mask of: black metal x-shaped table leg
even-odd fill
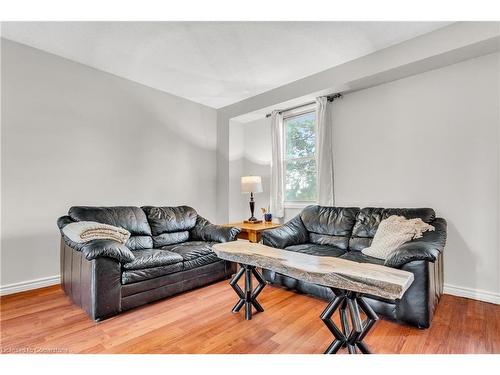
[[[323,312],[320,317],[325,324],[334,336],[336,338],[327,349],[324,354],[334,354],[342,347],[347,347],[349,354],[356,354],[358,349],[364,354],[370,354],[370,350],[363,341],[363,340],[378,319],[377,315],[364,299],[360,293],[332,288],[336,296],[332,300]],[[339,309],[341,325],[341,331],[331,319],[332,315]],[[360,309],[366,314],[367,318],[364,322],[361,320]],[[350,327],[347,311],[349,312],[351,323]]]
[[[242,307],[245,306],[245,320],[251,320],[252,316],[252,306],[254,306],[257,311],[261,312],[265,311],[256,299],[266,284],[261,275],[257,271],[254,266],[240,264],[240,268],[231,281],[230,284],[240,298],[232,310],[233,314],[239,312]],[[244,273],[245,275],[245,291],[242,290],[237,283]],[[258,282],[257,287],[253,291],[252,282],[252,273]]]

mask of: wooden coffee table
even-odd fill
[[[245,319],[250,320],[252,316],[252,305],[258,312],[264,312],[263,308],[257,301],[258,296],[266,284],[255,267],[268,269],[301,280],[325,286],[330,287],[335,295],[323,312],[320,317],[333,335],[335,339],[326,350],[324,354],[333,354],[345,346],[350,354],[356,354],[358,348],[363,355],[371,352],[363,340],[379,318],[362,296],[368,294],[390,299],[400,299],[414,280],[414,275],[409,272],[374,264],[356,262],[334,257],[322,257],[273,248],[260,244],[241,241],[214,244],[213,249],[219,258],[239,263],[241,268],[229,283],[240,298],[232,310],[235,314],[245,305]],[[340,329],[331,318],[338,309],[341,323]],[[245,290],[243,291],[236,283],[245,274]],[[252,286],[252,274],[260,282],[254,290]],[[365,313],[366,319],[362,322],[360,310]]]
[[[223,226],[232,227],[237,227],[241,229],[241,231],[237,238],[242,239],[247,239],[251,242],[257,243],[261,241],[261,235],[264,230],[268,229],[272,229],[280,226],[282,224],[270,222],[263,222],[255,224],[246,223],[242,222],[235,223],[223,224]]]

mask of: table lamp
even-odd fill
[[[259,193],[263,191],[261,177],[259,176],[245,176],[241,178],[241,193],[250,193],[250,200],[249,204],[250,204],[251,217],[247,220],[244,221],[244,223],[261,223],[262,221],[254,217],[254,213],[255,205],[253,194],[255,193]]]

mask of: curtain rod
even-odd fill
[[[316,101],[312,101],[306,103],[291,107],[281,110],[277,111],[281,114],[281,113],[289,111],[295,109],[311,105],[316,103]],[[341,93],[337,93],[335,94],[327,95],[327,100],[331,102],[337,99],[343,98]],[[266,114],[266,118],[269,118],[271,115],[271,113],[267,113],[269,114]]]

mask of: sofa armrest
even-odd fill
[[[121,263],[127,263],[133,261],[135,257],[128,247],[116,241],[110,240],[94,240],[82,243],[74,242],[64,235],[63,228],[70,223],[75,222],[68,216],[61,216],[57,221],[57,226],[58,226],[64,241],[68,246],[77,251],[81,251],[86,259],[89,260],[95,259],[99,257],[106,257],[115,259]]]
[[[116,241],[110,240],[93,240],[86,243],[82,243],[81,250],[86,259],[89,260],[95,259],[99,257],[106,257],[113,258],[122,263],[127,263],[133,261],[135,257],[131,250],[126,246]]]
[[[57,224],[60,230],[62,238],[66,244],[74,250],[82,252],[84,256],[88,261],[100,257],[107,257],[112,258],[121,263],[128,263],[135,259],[135,257],[131,250],[125,245],[113,240],[94,240],[83,243],[78,243],[71,240],[66,236],[64,234],[62,229],[68,224],[74,222],[69,216],[62,216],[57,220]]]
[[[206,241],[225,242],[235,241],[237,236],[241,230],[236,227],[229,227],[218,225],[213,224],[204,218],[198,215],[195,226],[190,232],[190,237],[194,240]]]
[[[431,262],[435,262],[439,255],[444,249],[447,232],[446,233],[447,225],[446,220],[441,218],[437,218],[430,224],[435,227],[435,231],[424,232],[423,237],[406,243],[402,245],[397,249],[391,253],[385,261],[384,265],[392,267],[399,268],[405,264],[413,261],[422,260]]]
[[[61,280],[62,288],[75,304],[79,306],[94,320],[101,320],[117,314],[121,311],[121,263],[115,259],[105,256],[90,260],[87,260],[82,252],[71,247],[63,240],[61,243]]]
[[[62,230],[66,225],[74,222],[74,221],[70,216],[66,215],[65,216],[59,217],[57,221],[58,228],[62,231]]]
[[[82,253],[86,260],[92,260],[101,257],[107,257],[112,258],[121,263],[127,263],[133,261],[135,257],[131,250],[125,245],[113,240],[94,240],[84,243],[77,243],[72,241],[62,234],[65,243],[71,248]]]
[[[302,222],[300,215],[298,215],[286,223],[282,226],[277,228],[266,230],[262,232],[262,240],[264,245],[282,249],[288,246],[301,244],[307,242],[309,238],[309,234]]]

